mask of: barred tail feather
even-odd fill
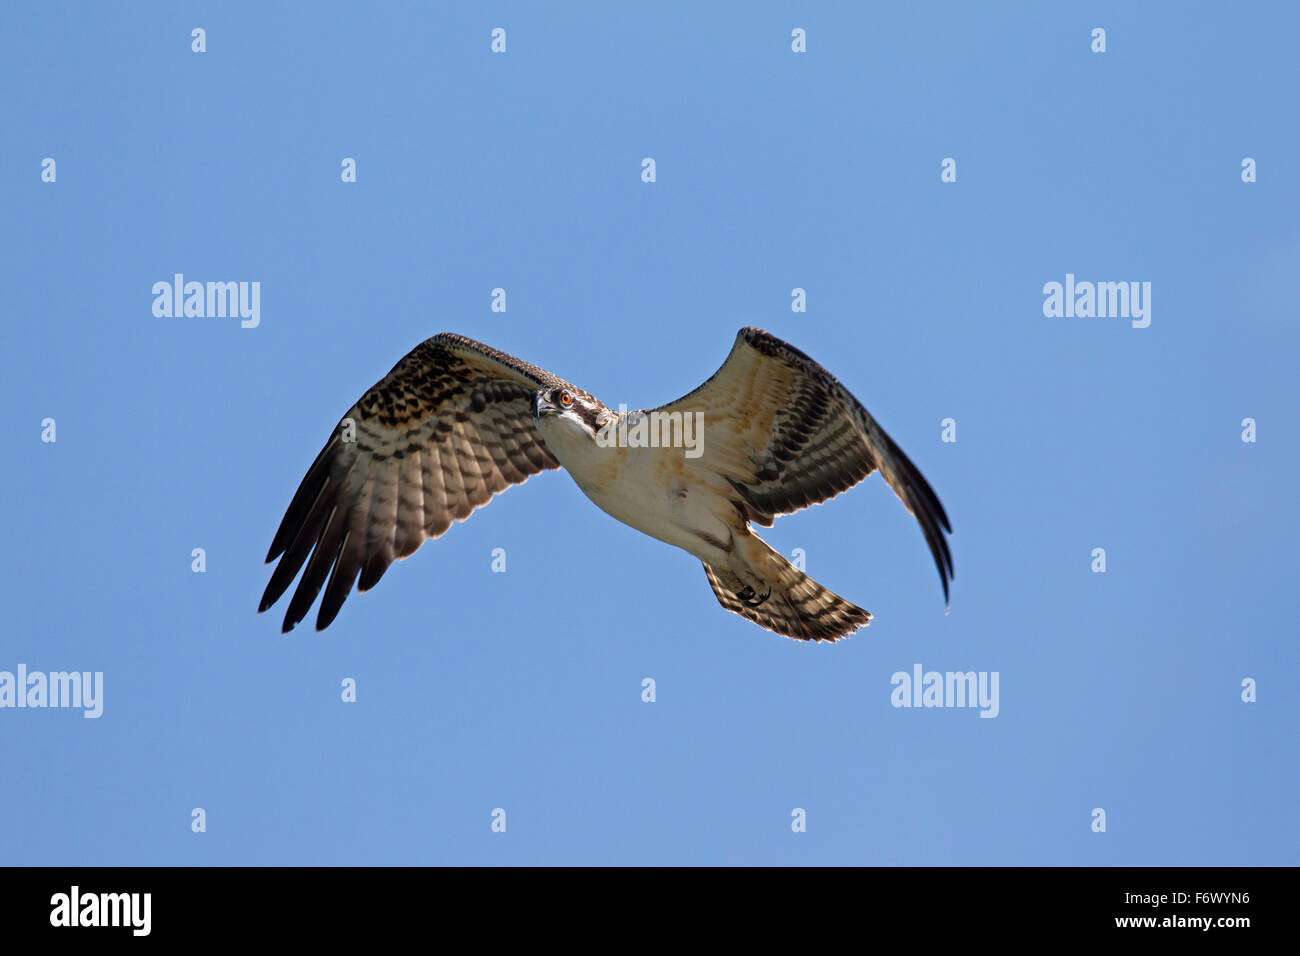
[[[833,642],[868,624],[872,617],[870,613],[835,594],[802,572],[756,537],[750,537],[756,546],[747,548],[751,560],[746,574],[727,569],[717,571],[707,563],[703,566],[714,593],[722,607],[776,633],[799,640]],[[756,604],[764,592],[747,590],[746,579],[761,579],[767,591],[767,598]]]

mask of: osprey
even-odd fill
[[[315,627],[321,631],[333,621],[355,582],[362,593],[375,585],[390,565],[490,501],[493,496],[539,472],[563,467],[598,508],[632,527],[698,557],[721,606],[779,634],[802,640],[833,641],[867,624],[872,615],[814,582],[752,532],[750,524],[771,527],[775,516],[799,510],[848,490],[877,469],[920,524],[941,578],[946,603],[953,565],[946,537],[952,530],[940,501],[920,472],[842,384],[803,352],[762,330],[744,327],[720,370],[694,392],[656,410],[613,411],[587,392],[533,365],[457,334],[441,333],[419,344],[345,414],[303,479],[275,533],[266,561],[278,560],[258,610],[272,607],[306,564],[283,620],[284,633],[302,621],[324,587]],[[689,442],[690,423],[698,422],[702,430]]]

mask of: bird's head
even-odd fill
[[[532,410],[535,423],[544,434],[563,434],[571,438],[584,436],[594,442],[600,429],[615,416],[606,406],[593,396],[572,386],[557,386],[540,390],[533,395]]]

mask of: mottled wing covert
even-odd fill
[[[952,557],[944,533],[952,529],[939,499],[919,471],[852,394],[834,376],[800,350],[764,331],[753,327],[741,329],[726,362],[705,384],[657,412],[702,412],[705,435],[703,461],[728,480],[738,495],[736,503],[754,523],[770,527],[775,515],[793,512],[830,498],[856,485],[877,469],[920,524],[941,577],[946,603],[953,571]]]
[[[360,592],[373,587],[393,561],[411,555],[425,539],[441,536],[454,521],[463,520],[498,493],[538,472],[559,467],[535,428],[530,403],[535,390],[567,384],[560,379],[519,359],[458,335],[444,332],[425,341],[403,358],[347,412],[311,466],[291,502],[268,551],[267,562],[280,558],[260,603],[259,612],[274,604],[306,565],[286,612],[282,629],[287,632],[300,622],[324,587],[316,628],[321,631],[332,622],[356,582]]]

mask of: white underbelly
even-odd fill
[[[549,446],[589,499],[612,517],[652,537],[685,550],[708,563],[719,563],[730,549],[732,532],[728,522],[734,523],[737,513],[722,489],[723,481],[683,455],[680,448],[601,448],[589,443],[548,442]]]
[[[633,478],[606,490],[591,490],[578,481],[579,486],[596,505],[616,519],[644,533],[703,558],[714,553],[729,541],[729,531],[718,517],[717,501],[712,501],[696,486],[676,486],[666,489],[655,485],[647,486]]]

